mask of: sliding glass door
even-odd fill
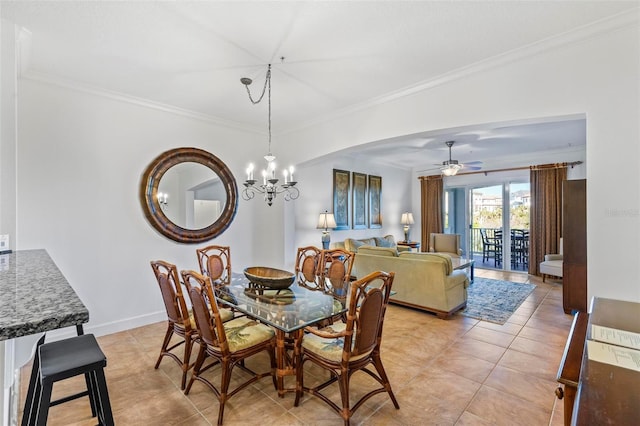
[[[528,271],[529,247],[530,202],[530,184],[528,183],[512,183],[508,185],[509,203],[510,255],[510,270],[524,271]]]
[[[503,185],[495,185],[493,186],[476,187],[470,189],[470,216],[471,222],[470,231],[471,253],[473,253],[477,266],[487,265],[497,269],[502,269],[503,245],[502,231],[503,227]]]
[[[490,186],[470,187],[468,191],[469,197],[469,253],[476,261],[476,267],[480,267],[520,271],[528,271],[530,188],[528,182],[508,182]]]

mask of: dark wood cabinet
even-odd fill
[[[638,425],[640,417],[640,371],[591,359],[589,352],[589,345],[584,345],[579,381],[572,414],[571,425],[581,426],[600,425]],[[640,303],[636,302],[616,300],[597,297],[593,299],[587,326],[586,341],[593,340],[594,336],[593,325],[635,334],[640,334]]]
[[[581,367],[589,317],[588,313],[582,312],[578,312],[575,316],[567,341],[563,355],[557,375],[557,381],[564,386],[556,389],[556,396],[560,399],[564,399],[564,425],[567,426],[571,424],[576,393],[579,383]]]
[[[573,311],[587,312],[587,247],[586,204],[586,179],[579,180],[567,180],[563,182],[563,305],[564,310],[567,314]]]

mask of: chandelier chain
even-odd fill
[[[260,97],[256,100],[254,100],[251,94],[248,84],[245,85],[250,101],[255,105],[261,102],[268,88],[268,155],[271,155],[271,64],[268,64],[268,68],[263,88]]]
[[[246,200],[252,200],[256,194],[263,194],[266,203],[271,206],[277,194],[282,194],[285,201],[296,200],[300,194],[296,186],[297,182],[294,178],[294,168],[290,167],[288,170],[284,169],[284,184],[278,185],[279,180],[276,176],[274,157],[271,152],[272,134],[271,118],[272,114],[271,107],[271,64],[269,64],[263,88],[259,98],[254,100],[250,91],[249,86],[253,81],[249,78],[241,78],[240,81],[246,88],[250,101],[255,105],[262,101],[266,93],[268,97],[268,155],[263,157],[267,162],[267,170],[262,170],[262,184],[258,184],[258,181],[254,177],[253,170],[253,164],[249,164],[247,171],[247,178],[244,184],[245,187],[242,193],[242,198]]]

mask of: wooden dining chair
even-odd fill
[[[320,398],[342,417],[345,425],[349,425],[351,416],[367,400],[375,394],[387,392],[397,410],[399,405],[394,395],[380,356],[380,348],[384,318],[395,273],[376,271],[351,284],[346,324],[336,324],[320,329],[308,327],[304,330],[308,332],[303,339],[301,359],[296,370],[296,397],[293,405],[298,406],[303,393],[307,392]],[[379,383],[379,387],[368,392],[354,404],[350,405],[350,381],[353,374],[358,371],[365,372]],[[304,387],[303,365],[307,360],[329,371],[330,379],[312,388]],[[341,397],[341,407],[320,391],[338,381]],[[370,370],[369,365],[373,365],[374,371]]]
[[[352,269],[356,254],[347,250],[338,248],[334,249],[324,250],[323,249],[320,274],[327,290],[345,290],[351,279]]]
[[[219,401],[218,420],[218,425],[222,425],[225,404],[233,395],[260,379],[270,375],[277,390],[275,352],[275,332],[269,327],[247,317],[236,318],[223,323],[214,294],[213,287],[209,278],[194,271],[182,271],[181,273],[191,302],[196,326],[198,331],[200,348],[190,380],[184,392],[187,396],[195,380],[202,382],[211,389]],[[262,373],[257,373],[248,368],[245,363],[246,359],[263,351],[267,352],[270,359],[270,371]],[[235,365],[250,375],[249,379],[240,384],[233,390],[229,391],[232,372]],[[221,382],[218,388],[205,377],[205,372],[216,365],[220,365],[222,370]],[[205,365],[206,358],[213,358],[209,364]]]
[[[232,272],[231,267],[231,263],[230,246],[225,246],[212,245],[196,250],[200,271],[200,273],[210,277],[214,286],[230,284],[231,276]]]
[[[311,289],[321,289],[322,285],[320,278],[321,274],[320,274],[322,258],[322,250],[314,246],[308,246],[306,247],[299,247],[297,251],[295,270],[296,277],[298,284]]]
[[[161,292],[167,315],[167,328],[158,359],[155,365],[155,369],[159,368],[162,359],[166,356],[170,357],[180,365],[182,370],[181,389],[185,388],[187,372],[191,367],[190,360],[193,343],[196,337],[196,331],[192,324],[181,286],[176,265],[160,260],[150,262]],[[184,352],[181,356],[173,351],[184,343]],[[170,346],[171,341],[174,335],[178,335],[181,339]]]

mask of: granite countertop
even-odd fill
[[[36,250],[21,250],[10,254],[0,255],[0,341],[51,330],[86,323],[89,319],[89,312],[61,272],[44,249]]]

